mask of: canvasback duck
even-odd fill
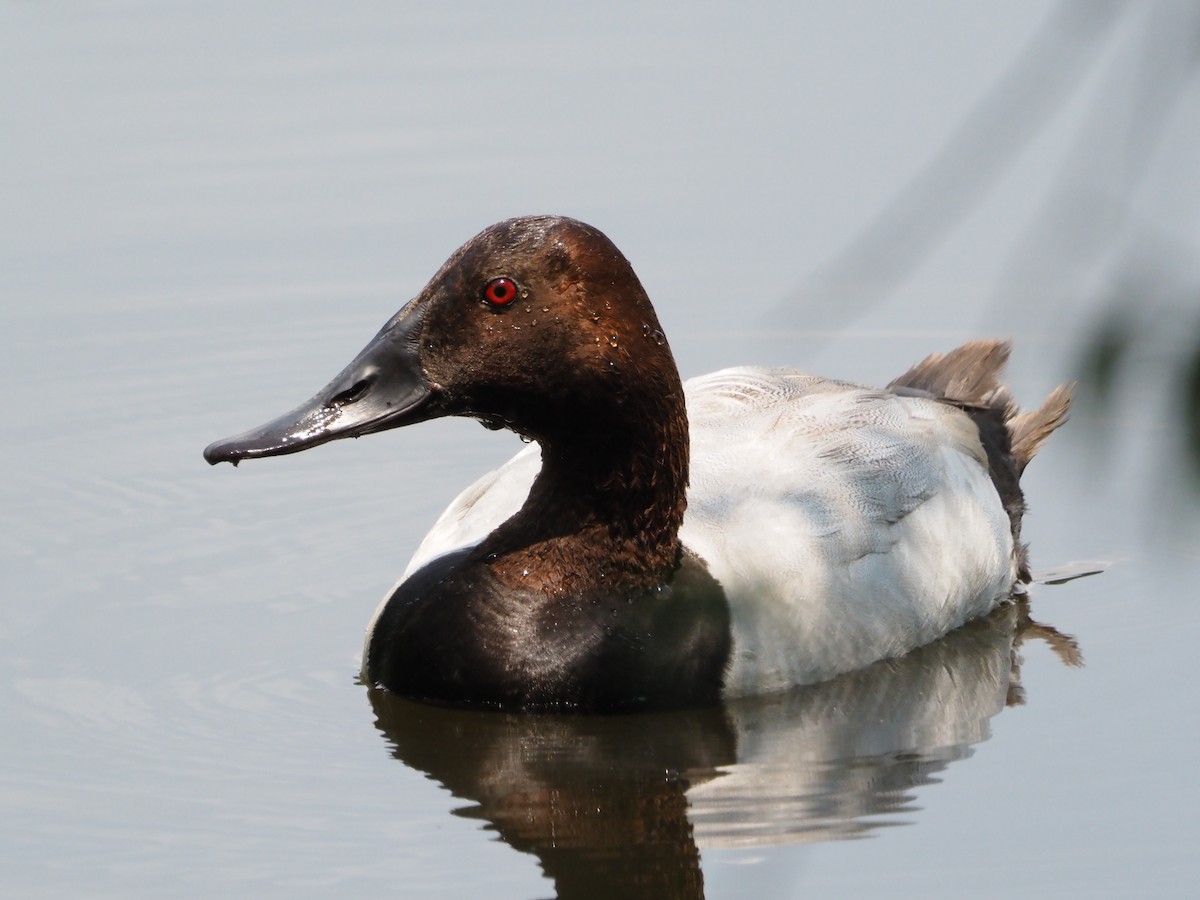
[[[881,390],[780,369],[734,368],[682,382],[650,301],[628,261],[605,235],[584,223],[561,217],[520,217],[491,226],[459,249],[335,379],[309,402],[257,429],[210,445],[203,454],[210,463],[279,455],[449,415],[474,417],[490,428],[508,428],[537,443],[465,490],[442,515],[372,619],[363,648],[362,679],[408,697],[438,703],[523,710],[604,711],[682,707],[817,682],[924,645],[1005,602],[1029,577],[1019,533],[1024,503],[1018,479],[1041,442],[1066,419],[1071,389],[1061,386],[1034,412],[1020,413],[999,378],[1010,349],[1006,342],[975,342],[923,361]]]

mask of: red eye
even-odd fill
[[[494,306],[505,306],[513,302],[518,296],[517,284],[507,277],[499,277],[488,282],[483,291],[483,298],[490,304]]]

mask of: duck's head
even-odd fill
[[[545,443],[580,432],[630,421],[631,405],[653,398],[654,410],[638,410],[642,417],[658,415],[664,398],[682,408],[682,393],[674,363],[649,300],[627,260],[601,232],[580,222],[562,217],[521,217],[489,227],[453,254],[419,295],[398,312],[339,375],[306,404],[258,428],[209,445],[203,455],[211,463],[294,453],[339,438],[361,436],[445,415],[473,416],[491,428],[507,427]]]

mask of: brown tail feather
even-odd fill
[[[1012,437],[1012,454],[1017,464],[1018,472],[1022,473],[1029,462],[1049,435],[1067,421],[1074,384],[1057,386],[1037,410],[1020,414],[1010,419],[1007,423]]]
[[[982,340],[967,343],[945,354],[931,354],[891,383],[889,388],[904,387],[926,392],[936,398],[972,406],[998,408],[1005,413],[1006,422],[1016,412],[1015,405],[1006,387],[999,381],[1011,351],[1011,342],[996,340]]]

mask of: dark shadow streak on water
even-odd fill
[[[1075,640],[1032,620],[1024,598],[917,651],[819,685],[703,710],[621,716],[522,715],[454,710],[412,703],[379,690],[368,691],[378,727],[401,762],[432,777],[457,797],[472,802],[455,814],[487,821],[512,848],[535,855],[561,897],[704,897],[701,850],[864,837],[880,826],[907,824],[917,787],[937,782],[950,763],[971,756],[973,745],[990,738],[989,720],[1007,706],[1026,702],[1019,680],[1019,646],[1033,636],[1047,641],[1066,665],[1082,664]]]

